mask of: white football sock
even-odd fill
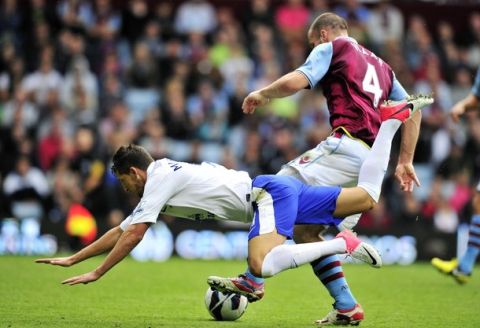
[[[371,197],[377,202],[378,202],[380,196],[382,183],[389,163],[391,147],[392,141],[398,129],[402,123],[401,121],[395,119],[391,119],[383,122],[380,127],[379,131],[370,151],[370,152],[360,168],[358,186],[366,190]]]
[[[300,266],[304,264],[309,263],[325,255],[340,254],[346,253],[346,244],[344,238],[334,238],[334,239],[327,241],[299,244],[284,244],[274,247],[265,257],[262,266],[262,277],[270,277],[282,271]]]

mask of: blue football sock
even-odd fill
[[[247,269],[244,274],[249,279],[253,281],[257,284],[263,284],[264,282],[264,278],[258,277],[254,275],[250,272],[248,268]]]
[[[472,271],[476,260],[480,252],[480,215],[479,214],[472,216],[472,219],[469,231],[469,237],[467,251],[461,259],[459,266],[459,270],[464,273],[470,274]]]
[[[321,257],[318,260],[311,262],[312,267],[317,277],[318,277],[328,290],[330,294],[335,300],[334,308],[344,310],[353,308],[358,303],[351,292],[343,273],[340,260],[336,255]]]

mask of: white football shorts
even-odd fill
[[[314,148],[307,151],[300,156],[286,164],[283,167],[277,174],[294,176],[309,185],[328,186],[355,187],[357,184],[360,167],[371,149],[366,144],[359,140],[351,138],[346,135],[339,137],[330,136]],[[351,229],[357,224],[361,214],[355,214],[344,219],[338,226],[338,230]]]

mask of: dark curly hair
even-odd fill
[[[124,174],[128,174],[130,167],[136,167],[142,170],[146,170],[148,167],[154,160],[150,154],[142,147],[134,144],[131,144],[127,146],[122,146],[117,150],[113,156],[112,162],[113,162],[111,169],[114,175],[118,176]]]

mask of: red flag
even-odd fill
[[[97,233],[97,228],[95,219],[91,213],[83,206],[80,204],[72,204],[69,210],[66,223],[66,230],[69,235],[79,237],[83,245],[87,245],[94,241]]]

